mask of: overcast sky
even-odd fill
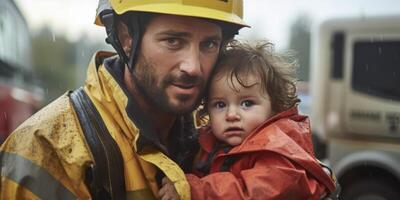
[[[253,27],[240,32],[241,38],[246,39],[250,37],[256,37],[262,39],[268,38],[280,48],[286,47],[290,23],[298,16],[303,13],[309,15],[313,21],[317,21],[334,16],[360,16],[383,15],[391,14],[394,15],[400,15],[400,0],[277,0],[244,0],[244,9],[245,21]],[[98,0],[67,0],[63,1],[55,0],[14,0],[26,18],[31,29],[35,31],[46,24],[50,26],[55,33],[65,33],[69,39],[74,40],[78,38],[81,34],[86,33],[92,38],[102,40],[105,36],[104,29],[93,24]]]

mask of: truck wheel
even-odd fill
[[[343,188],[343,200],[400,200],[400,191],[396,190],[396,184],[389,184],[392,182],[386,182],[382,180],[376,179],[369,179],[367,180],[359,181],[353,184],[348,184],[347,188]]]

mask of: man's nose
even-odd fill
[[[200,51],[197,49],[193,47],[189,49],[185,55],[184,56],[183,60],[180,65],[180,71],[187,73],[189,75],[194,76],[198,76],[200,75],[202,71],[201,66],[200,56]]]
[[[226,113],[226,121],[230,121],[231,122],[240,120],[240,115],[237,109],[238,108],[236,108],[233,106],[229,106]]]

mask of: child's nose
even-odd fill
[[[226,114],[226,120],[229,121],[235,121],[240,120],[240,116],[238,112],[237,113],[237,109],[233,107],[229,107]]]

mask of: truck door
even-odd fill
[[[361,28],[357,30],[347,32],[345,36],[344,74],[345,82],[345,117],[344,124],[347,133],[361,136],[386,137],[393,137],[400,138],[400,37],[400,27],[395,30],[389,30],[382,27],[370,30]]]

